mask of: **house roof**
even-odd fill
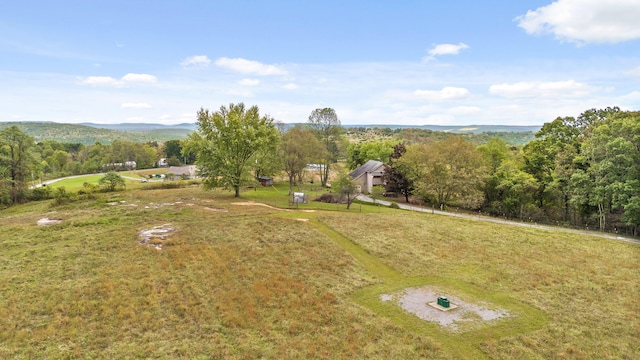
[[[186,175],[192,175],[195,169],[195,166],[191,165],[187,165],[187,166],[178,167],[174,166],[172,166],[167,169],[167,173],[171,173],[175,176]]]
[[[349,175],[354,180],[358,178],[364,174],[369,173],[376,172],[380,172],[380,166],[381,168],[384,164],[380,161],[372,160],[370,160],[366,162],[366,163],[352,171]]]

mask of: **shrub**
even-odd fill
[[[172,189],[183,188],[191,186],[195,186],[200,185],[200,180],[193,180],[185,181],[181,180],[179,181],[169,181],[158,183],[149,183],[141,188],[145,190]]]
[[[82,189],[78,190],[78,195],[82,196],[84,198],[90,199],[94,199],[96,198],[95,193],[99,191],[100,190],[98,186],[97,185],[86,182],[84,182],[83,185]]]
[[[60,187],[55,189],[54,194],[54,200],[53,204],[56,205],[60,205],[68,203],[74,200],[74,194],[66,191],[65,187]]]
[[[31,190],[28,196],[29,200],[33,201],[37,201],[49,199],[52,199],[51,188],[45,185],[43,185],[43,186],[31,189]]]
[[[316,201],[327,203],[337,203],[340,201],[339,200],[334,194],[330,193],[325,193],[320,196],[321,197],[316,198]]]
[[[107,191],[111,191],[111,192],[115,191],[118,187],[125,188],[125,180],[118,174],[112,171],[110,171],[101,178],[99,180],[99,184]]]
[[[398,204],[395,202],[391,202],[389,206],[389,207],[394,209],[398,209],[400,208]]]

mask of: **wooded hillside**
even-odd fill
[[[72,124],[65,124],[49,122],[0,122],[0,130],[13,126],[17,126],[22,132],[34,138],[36,142],[46,140],[50,140],[67,143],[80,143],[88,145],[100,142],[104,144],[108,144],[116,140],[144,143],[150,141],[158,141],[163,142],[168,140],[185,138],[192,130],[179,128],[161,128],[151,129],[144,131],[123,131],[112,129],[99,128],[91,126]]]

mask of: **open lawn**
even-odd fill
[[[52,188],[64,187],[67,191],[76,192],[82,189],[84,183],[87,183],[95,185],[99,185],[99,181],[105,174],[99,174],[97,175],[85,175],[73,176],[56,181],[48,185]],[[141,170],[134,171],[118,172],[119,175],[123,177],[127,188],[132,189],[137,189],[144,186],[143,179],[148,179],[148,174],[159,174],[166,173],[166,168],[161,168],[157,169]]]
[[[53,207],[51,201],[33,202],[0,211],[0,358],[240,358],[411,359],[512,358],[633,359],[640,353],[640,245],[574,234],[545,231],[357,204],[347,211],[344,205],[310,203],[291,209],[270,208],[259,203],[288,207],[287,187],[246,189],[239,200],[222,191],[204,191],[199,187],[158,190],[130,189],[115,193],[97,194],[98,198]],[[383,301],[380,295],[428,285],[446,295],[508,311],[509,317],[487,322],[475,320],[455,330],[421,320],[388,301]],[[165,240],[154,240],[162,249],[140,244],[140,232],[162,225],[172,230]],[[62,220],[59,225],[37,226],[36,221],[44,217]],[[313,194],[327,191],[313,187],[298,189]]]

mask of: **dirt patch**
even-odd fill
[[[162,250],[163,244],[168,238],[169,234],[175,231],[175,229],[171,227],[171,224],[162,224],[164,225],[154,227],[151,229],[141,231],[139,235],[141,239],[140,244],[148,246],[153,247],[157,250]]]
[[[228,212],[228,210],[223,208],[204,207],[202,207],[206,210],[218,212]]]
[[[294,220],[304,222],[309,222],[309,219],[305,218],[297,218]]]
[[[285,209],[274,207],[270,205],[262,203],[254,202],[250,201],[248,202],[237,202],[231,203],[232,205],[245,206],[261,206],[280,211],[288,211],[311,212],[315,212],[315,210],[299,210]]]
[[[278,208],[271,206],[267,204],[254,202],[248,201],[250,202],[237,202],[231,203],[232,205],[245,206],[260,206],[265,207],[276,210],[282,211],[286,210],[284,209]]]
[[[58,224],[62,223],[62,220],[60,219],[56,219],[42,218],[37,221],[37,225],[40,226],[49,226]]]
[[[491,309],[488,304],[484,305],[473,304],[463,301],[459,298],[445,294],[435,288],[427,286],[419,288],[408,288],[396,293],[390,294],[380,294],[380,300],[387,302],[392,301],[399,306],[405,311],[415,315],[423,320],[436,323],[450,330],[456,331],[462,328],[474,328],[483,323],[511,316],[506,310],[500,309]],[[445,295],[457,308],[447,311],[443,311],[435,307],[429,305],[429,303],[436,302],[438,297]]]
[[[182,202],[178,201],[179,202],[175,202],[155,203],[150,203],[143,208],[147,209],[158,209],[164,207],[170,206],[174,206],[182,204]]]

